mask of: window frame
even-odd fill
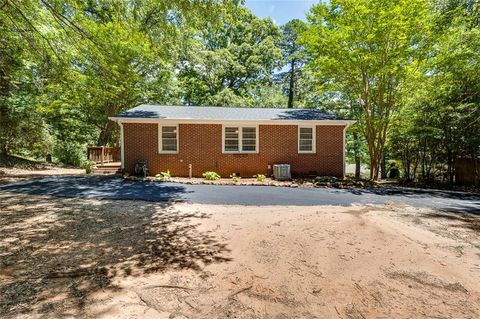
[[[297,149],[299,154],[312,154],[316,153],[316,125],[298,125],[297,134]],[[312,129],[312,150],[306,151],[304,150],[300,150],[300,130],[303,128],[308,128]]]
[[[259,125],[248,125],[242,124],[244,125],[232,124],[223,124],[222,127],[222,153],[225,154],[255,154],[259,153]],[[238,136],[238,151],[226,151],[225,148],[225,132],[226,128],[238,128],[239,131]],[[242,150],[243,146],[243,128],[255,128],[255,151],[244,151]]]
[[[170,124],[164,123],[166,124],[159,123],[158,126],[158,153],[161,154],[178,154],[179,148],[179,125],[177,124]],[[172,151],[166,150],[168,151],[163,150],[163,141],[162,128],[164,127],[175,127],[176,133],[176,151]]]

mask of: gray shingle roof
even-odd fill
[[[217,120],[221,121],[225,120],[254,121],[287,120],[304,120],[308,121],[327,120],[343,120],[342,118],[330,112],[323,111],[318,109],[297,109],[275,108],[248,108],[228,107],[194,106],[176,106],[154,105],[141,105],[117,115],[113,118],[129,118],[183,120]]]

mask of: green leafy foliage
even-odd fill
[[[54,153],[55,158],[60,162],[65,165],[69,165],[77,167],[81,167],[82,163],[86,161],[86,157],[85,146],[77,143],[60,143],[55,146]]]
[[[266,176],[263,174],[257,174],[253,177],[256,178],[257,181],[262,182],[266,180]]]
[[[308,17],[309,24],[301,39],[311,56],[310,67],[321,82],[324,90],[339,91],[354,101],[358,101],[361,110],[359,117],[368,146],[371,168],[371,178],[375,179],[379,178],[379,167],[383,154],[392,115],[400,109],[400,98],[403,87],[418,63],[426,54],[425,49],[430,28],[430,17],[427,3],[422,0],[397,0],[393,1],[373,0],[333,0],[328,3],[313,6]]]
[[[35,158],[53,158],[65,164],[79,166],[85,162],[86,145],[117,145],[119,137],[118,128],[108,117],[142,103],[214,105],[256,107],[316,107],[333,110],[340,115],[358,122],[347,131],[347,161],[372,165],[371,178],[379,177],[380,167],[389,160],[398,161],[404,180],[413,180],[454,182],[455,158],[462,156],[477,157],[480,152],[480,100],[480,3],[475,0],[333,0],[313,5],[306,23],[295,19],[280,27],[271,20],[257,17],[239,0],[220,0],[62,1],[3,1],[0,5],[0,152],[21,154]]]
[[[27,0],[20,3],[16,1],[5,1],[0,6],[0,146],[3,153],[35,149],[51,153],[51,145],[40,145],[43,139],[54,143],[112,145],[118,142],[118,129],[107,117],[143,102],[179,103],[178,89],[173,76],[178,55],[182,50],[182,33],[191,28],[197,28],[208,21],[215,21],[222,5],[214,0],[188,1],[146,0],[133,3],[125,0],[115,1],[41,1]],[[65,154],[69,146],[64,145],[57,148],[56,153]]]
[[[167,181],[171,179],[171,174],[169,170],[165,171],[167,172],[160,172],[159,174],[155,175],[156,178],[161,181]]]
[[[280,83],[283,91],[288,97],[287,108],[293,108],[295,103],[302,105],[302,91],[297,84],[302,79],[303,69],[307,56],[299,40],[300,34],[304,32],[306,27],[305,23],[299,20],[295,19],[288,22],[281,28],[282,32],[281,40],[279,46],[282,50],[282,66],[287,70],[279,72],[276,76]]]
[[[95,162],[86,160],[82,165],[82,168],[84,168],[86,172],[86,174],[91,174],[96,167],[96,166]]]
[[[206,171],[208,172],[204,172],[202,175],[206,180],[210,180],[212,181],[217,180],[221,178],[220,175],[213,171]]]
[[[479,5],[471,1],[439,1],[435,6],[436,11],[433,42],[429,60],[421,66],[422,73],[414,79],[408,89],[413,93],[405,99],[404,107],[398,115],[396,123],[392,130],[390,138],[390,153],[394,158],[401,159],[404,179],[410,181],[418,179],[424,182],[429,182],[435,180],[453,183],[455,158],[459,156],[477,157],[480,153],[480,135],[471,133],[480,131],[480,81],[478,74],[480,67]]]
[[[243,4],[233,4],[224,8],[220,15],[220,23],[207,25],[204,29],[194,30],[189,37],[189,49],[185,58],[180,64],[179,80],[184,90],[183,94],[185,103],[196,105],[244,106],[260,106],[255,99],[252,91],[260,87],[266,87],[272,84],[272,74],[281,56],[281,52],[277,45],[280,38],[280,29],[269,19],[262,19],[255,16]]]

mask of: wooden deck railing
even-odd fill
[[[102,147],[89,147],[87,148],[88,154],[88,160],[92,161],[103,166],[103,165],[107,163],[116,162],[120,161],[120,148],[116,147],[106,147],[100,146]]]

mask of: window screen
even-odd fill
[[[162,137],[161,135],[162,141],[162,151],[167,152],[177,152],[177,127],[175,126],[162,126]]]
[[[313,128],[309,127],[301,127],[299,130],[299,151],[302,152],[312,152],[313,150]]]

